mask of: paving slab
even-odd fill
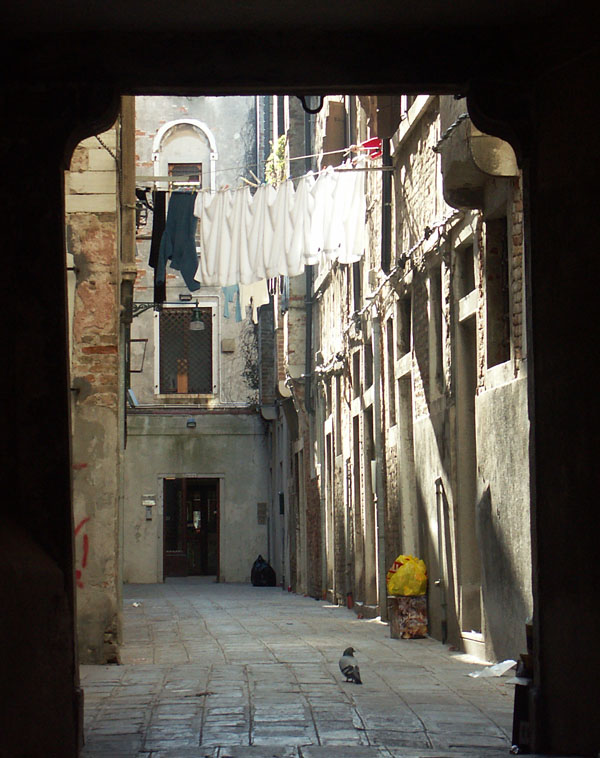
[[[350,610],[276,589],[225,584],[194,577],[169,580],[163,585],[125,585],[124,590],[123,624],[124,634],[120,665],[80,667],[85,699],[83,758],[343,758],[494,758],[509,755],[514,688],[509,682],[510,675],[498,678],[472,678],[467,675],[483,665],[429,638],[418,640],[391,640],[388,626],[376,619],[360,619]],[[346,683],[337,666],[342,650],[353,645],[364,682],[362,686]]]

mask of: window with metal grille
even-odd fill
[[[190,330],[190,325],[195,308],[162,308],[159,318],[159,394],[210,394],[214,393],[213,378],[212,312],[211,307],[198,307],[205,328],[201,330]]]

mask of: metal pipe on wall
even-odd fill
[[[372,321],[373,367],[373,403],[374,439],[376,454],[376,466],[375,489],[377,537],[377,581],[379,610],[382,621],[388,618],[387,606],[387,595],[386,576],[387,570],[385,544],[385,504],[384,467],[381,403],[381,322],[379,314],[374,314]]]
[[[305,268],[305,408],[307,413],[313,413],[312,390],[312,375],[313,357],[312,352],[313,348],[312,341],[312,318],[313,296],[313,266],[308,264]],[[304,122],[304,129],[306,164],[306,171],[309,171],[311,167],[311,158],[307,157],[312,153],[312,123],[310,114],[305,111]]]
[[[447,639],[447,605],[446,586],[445,567],[446,563],[444,530],[445,526],[443,483],[441,477],[435,480],[436,494],[437,523],[438,535],[438,566],[439,574],[438,578],[434,583],[440,590],[441,624],[441,640],[444,645]]]
[[[381,235],[381,266],[385,274],[389,274],[391,269],[391,230],[392,208],[392,170],[384,170],[382,173],[382,212]],[[383,154],[382,159],[383,167],[391,167],[392,163],[390,151],[390,139],[385,137],[382,141]]]

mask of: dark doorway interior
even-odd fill
[[[214,479],[164,477],[164,542],[163,577],[197,575],[219,576],[219,493],[218,480]]]

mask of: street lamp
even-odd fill
[[[196,303],[192,313],[191,320],[189,325],[189,329],[193,331],[201,331],[205,329],[205,325],[202,316],[201,312],[198,305],[198,301],[196,299]]]

